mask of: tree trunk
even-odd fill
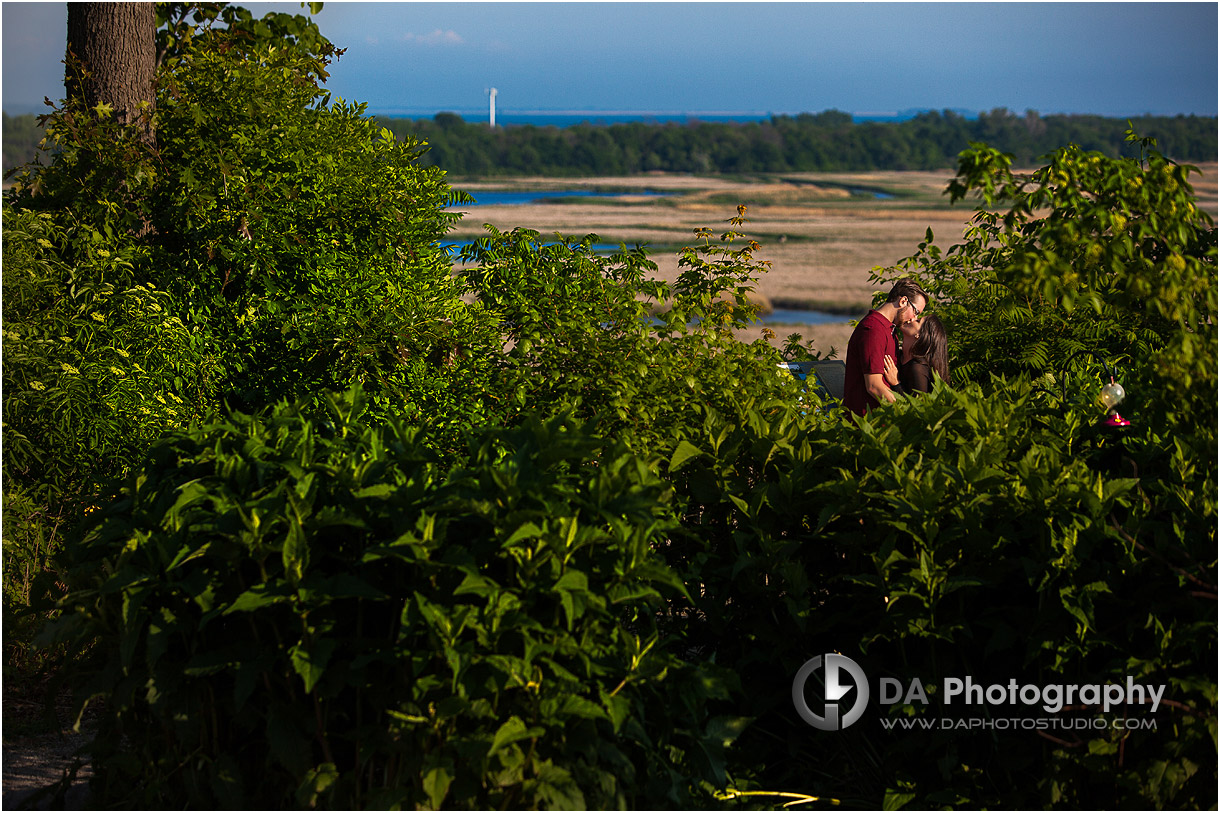
[[[68,46],[66,80],[68,106],[79,111],[91,110],[101,103],[109,105],[119,123],[142,125],[142,138],[151,143],[155,140],[151,120],[155,99],[154,79],[156,54],[155,40],[156,20],[153,2],[68,2]]]

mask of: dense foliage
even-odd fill
[[[940,253],[929,242],[891,275],[920,276],[952,333],[958,382],[853,421],[777,367],[770,345],[735,343],[761,264],[741,207],[723,232],[696,231],[671,285],[653,281],[646,251],[593,252],[596,239],[489,229],[455,274],[438,241],[450,221],[443,173],[420,165],[421,143],[399,140],[317,89],[334,49],[303,16],[164,7],[156,155],[101,116],[52,115],[56,158],[27,175],[4,209],[4,525],[6,613],[54,605],[44,640],[65,649],[79,708],[96,708],[92,790],[99,805],[134,807],[695,807],[803,802],[869,807],[1212,807],[1216,806],[1216,254],[1214,226],[1195,206],[1187,171],[1140,143],[1141,157],[1119,160],[1066,147],[1028,179],[1011,174],[1012,156],[979,146],[963,154],[952,196],[983,196],[968,242]],[[1155,720],[1157,730],[966,731],[886,729],[885,722],[953,716],[939,694],[946,678],[970,674],[981,682],[1166,684],[1159,710],[1068,708],[1052,717]],[[836,650],[857,659],[872,678],[923,679],[933,702],[879,704],[847,731],[817,732],[795,715],[790,682],[808,658]],[[1116,361],[1133,425],[1118,431],[1099,425],[1100,358]]]
[[[967,377],[985,378],[988,373],[1013,374],[1079,369],[1102,357],[1125,366],[1137,359],[1155,376],[1152,386],[1177,398],[1214,389],[1216,343],[1215,224],[1197,206],[1188,180],[1193,167],[1175,164],[1154,150],[1153,139],[1140,139],[1129,130],[1128,140],[1142,142],[1140,160],[1117,160],[1073,146],[1054,152],[1048,165],[1028,175],[1013,175],[1013,156],[979,144],[962,154],[958,178],[948,189],[955,200],[977,193],[987,209],[975,215],[964,242],[943,251],[933,243],[931,231],[917,254],[882,274],[885,279],[912,273],[932,295],[952,335],[956,369]],[[1182,411],[1206,410],[1208,402],[1178,401]]]
[[[200,8],[193,24],[179,8],[164,9],[155,150],[117,125],[103,110],[94,115],[61,109],[46,117],[51,164],[21,172],[4,212],[4,385],[6,544],[40,554],[23,562],[22,597],[58,530],[91,505],[103,479],[122,475],[157,436],[221,404],[249,409],[362,381],[380,410],[395,411],[421,387],[446,404],[459,402],[479,387],[475,375],[446,376],[437,358],[459,333],[468,342],[493,342],[490,323],[460,299],[447,256],[436,242],[456,217],[442,208],[455,199],[439,170],[418,165],[421,144],[393,139],[355,107],[327,102],[318,84],[334,51],[306,18],[276,13],[257,21],[241,8]],[[6,562],[6,601],[15,594]]]
[[[782,408],[759,409],[745,425],[710,419],[683,437],[696,451],[679,470],[668,469],[684,510],[682,532],[664,554],[689,583],[701,586],[677,630],[704,661],[731,666],[745,687],[731,712],[751,720],[732,751],[737,787],[802,792],[862,807],[966,807],[991,808],[1209,806],[1215,803],[1215,630],[1212,617],[1215,585],[1215,476],[1186,474],[1208,465],[1194,450],[1163,448],[1164,469],[1145,479],[1115,478],[1091,430],[1096,411],[1089,397],[1062,399],[1025,383],[994,383],[986,389],[974,384],[897,404],[854,427],[810,423]],[[1097,731],[1044,737],[1033,731],[886,731],[876,720],[957,718],[981,713],[942,705],[935,693],[945,677],[966,675],[983,684],[1123,681],[1166,682],[1173,707],[1159,711],[1157,732]],[[834,651],[854,657],[874,682],[881,676],[933,685],[932,705],[874,703],[864,721],[838,733],[814,732],[796,718],[790,699],[792,676],[812,654]],[[1078,709],[1057,717],[1091,719],[1098,710]],[[1144,719],[1147,712],[1129,707],[1121,714]]]
[[[395,421],[374,429],[362,423],[362,393],[332,403],[328,421],[315,423],[285,406],[261,420],[240,416],[160,444],[121,502],[112,505],[76,549],[89,556],[73,563],[73,598],[84,610],[64,620],[109,644],[88,689],[104,698],[103,726],[93,758],[101,797],[128,807],[391,808],[439,807],[588,808],[691,804],[688,776],[718,780],[711,761],[723,748],[722,722],[709,719],[704,699],[724,692],[674,656],[674,641],[659,641],[656,611],[685,588],[655,551],[670,530],[668,485],[624,448],[563,419],[477,435],[460,466],[450,467],[420,441],[419,430]]]
[[[1039,115],[1033,110],[1021,116],[999,108],[971,120],[950,111],[924,113],[904,122],[853,122],[851,115],[837,111],[776,117],[756,123],[628,123],[605,126],[586,124],[563,128],[526,125],[488,128],[485,122],[466,122],[453,113],[440,113],[431,120],[383,119],[384,125],[398,135],[424,138],[432,147],[425,159],[458,176],[523,175],[611,175],[658,171],[708,173],[812,171],[921,170],[951,167],[970,142],[984,142],[1013,155],[1017,166],[1034,166],[1045,155],[1069,142],[1114,157],[1127,153],[1123,136],[1128,121],[1083,115]],[[1215,161],[1217,156],[1215,117],[1172,117],[1142,117],[1130,120],[1142,134],[1157,138],[1166,154],[1178,160]]]

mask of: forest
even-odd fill
[[[662,282],[645,248],[596,253],[596,234],[548,241],[529,229],[489,230],[455,261],[440,245],[462,200],[420,135],[399,135],[322,88],[336,50],[309,17],[216,4],[156,6],[156,104],[97,99],[88,82],[47,117],[44,161],[16,173],[3,201],[3,559],[5,685],[65,690],[85,732],[90,805],[131,809],[1216,808],[1217,231],[1190,186],[1196,169],[1164,155],[1157,137],[1128,128],[1123,156],[1065,141],[1029,172],[1015,154],[981,142],[959,149],[947,195],[974,208],[962,241],[943,249],[930,231],[905,260],[873,272],[878,292],[905,276],[919,280],[950,335],[953,379],[857,419],[777,365],[815,356],[810,346],[737,342],[732,331],[753,316],[752,291],[765,272],[745,205],[730,208],[677,249],[679,277]],[[1030,718],[1015,708],[985,710],[986,726],[936,726],[961,715],[942,690],[961,675],[985,685],[1158,685],[1159,704],[1077,702],[1043,716],[1054,729],[996,722]],[[867,702],[861,719],[832,732],[806,725],[793,700],[794,679],[816,655],[851,657],[870,679],[928,686],[927,696]],[[829,674],[809,695],[832,701]],[[63,798],[73,771],[46,791]]]
[[[921,113],[909,121],[854,123],[850,114],[836,111],[775,117],[760,123],[636,123],[605,125],[583,124],[564,128],[517,125],[490,130],[484,122],[467,122],[454,113],[439,113],[431,119],[378,118],[379,123],[400,137],[417,137],[430,145],[421,163],[441,167],[452,175],[470,177],[524,174],[566,176],[617,175],[648,172],[717,173],[815,171],[925,170],[955,167],[958,154],[972,142],[985,143],[1013,155],[1017,165],[1028,167],[1067,143],[1114,157],[1131,153],[1123,135],[1128,127],[1156,140],[1164,154],[1178,161],[1211,161],[1217,155],[1217,120],[1213,117],[1185,116],[1118,119],[1087,115],[1041,115],[1031,110],[1020,116],[1003,108],[981,113],[973,120],[950,111]],[[31,159],[42,135],[33,115],[4,117],[4,172]]]
[[[853,122],[850,114],[837,111],[776,117],[760,123],[638,123],[558,127],[512,126],[490,130],[484,122],[466,122],[454,114],[442,112],[430,120],[382,119],[382,124],[397,134],[413,134],[431,145],[423,160],[457,176],[519,175],[617,175],[656,171],[698,173],[817,171],[921,170],[956,167],[957,155],[976,141],[1013,155],[1016,166],[1031,167],[1056,149],[1070,143],[1114,158],[1131,152],[1123,136],[1128,127],[1156,140],[1166,155],[1180,161],[1211,161],[1217,155],[1217,123],[1215,117],[1143,117],[1129,121],[1096,116],[1017,114],[999,108],[971,120],[950,111],[923,113],[906,122]]]

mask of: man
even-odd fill
[[[928,297],[925,291],[911,278],[903,278],[893,286],[885,303],[878,308],[869,312],[857,325],[848,343],[846,358],[843,405],[857,415],[863,415],[880,404],[893,402],[896,396],[884,376],[884,361],[886,356],[897,357],[893,329],[919,317],[926,306]]]

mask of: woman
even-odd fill
[[[930,314],[918,319],[909,321],[898,328],[901,336],[900,364],[896,365],[891,357],[885,357],[884,371],[887,382],[898,387],[905,394],[931,391],[934,373],[947,383],[950,379],[947,352],[947,336],[943,325],[937,316]]]

